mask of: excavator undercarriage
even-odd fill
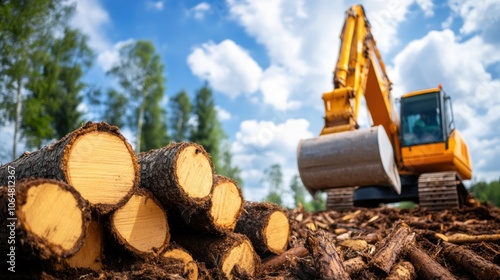
[[[432,173],[426,173],[419,176],[401,176],[402,193],[398,194],[388,186],[374,186],[334,188],[326,190],[327,196],[327,208],[340,211],[351,209],[354,207],[378,207],[382,203],[392,203],[404,201],[412,201],[429,210],[434,211],[461,207],[469,203],[469,194],[456,172],[436,172]]]

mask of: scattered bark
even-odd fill
[[[390,273],[386,279],[387,280],[411,280],[416,279],[416,272],[414,267],[411,263],[406,261],[402,261],[393,266]]]
[[[447,270],[438,263],[422,250],[416,247],[411,247],[408,251],[407,258],[413,265],[415,267],[418,277],[424,279],[455,279],[455,277]]]
[[[368,266],[361,256],[359,256],[348,260],[343,263],[346,271],[350,276],[352,278],[356,276],[363,270],[367,269],[369,267]]]
[[[457,244],[471,243],[490,242],[496,242],[500,241],[500,234],[475,235],[470,235],[457,233],[449,236],[440,233],[436,233],[436,236],[446,242]]]
[[[296,258],[301,258],[309,255],[309,251],[303,246],[299,246],[290,249],[283,253],[279,255],[270,257],[262,262],[262,271],[275,271],[280,269],[287,265],[286,263],[291,261]]]
[[[465,249],[453,244],[445,242],[444,244],[445,248],[445,253],[446,257],[469,272],[471,276],[472,276],[478,279],[500,279],[500,267],[486,260],[480,256],[469,250]]]
[[[406,249],[406,247],[414,238],[411,232],[409,227],[403,221],[398,221],[392,228],[390,233],[382,242],[370,263],[371,265],[384,272],[388,274],[397,259],[402,251]]]
[[[312,255],[315,262],[315,265],[321,279],[350,279],[349,274],[346,272],[341,259],[334,246],[334,238],[329,232],[319,231],[315,233],[311,232],[306,241],[306,246]]]

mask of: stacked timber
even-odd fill
[[[2,221],[12,221],[12,234],[8,226],[0,229],[1,238],[15,235],[19,262],[24,263],[15,268],[28,276],[40,277],[41,272],[63,278],[77,278],[83,273],[110,278],[130,277],[134,278],[197,279],[256,277],[260,272],[261,257],[282,253],[288,248],[290,227],[285,211],[273,204],[245,202],[241,190],[233,179],[216,174],[210,156],[203,147],[195,143],[172,143],[165,147],[136,155],[129,144],[117,128],[104,123],[89,122],[60,140],[35,152],[27,153],[10,163],[0,166],[0,196]],[[8,252],[8,244],[1,243],[0,247]]]

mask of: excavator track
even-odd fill
[[[426,173],[419,176],[418,183],[419,205],[433,211],[436,211],[453,208],[458,208],[465,203],[467,196],[467,192],[456,172],[437,172],[435,173]]]
[[[327,209],[335,210],[339,211],[344,210],[351,210],[354,206],[354,201],[353,203],[355,187],[345,187],[343,188],[334,188],[326,190],[327,195],[327,199],[326,204]]]

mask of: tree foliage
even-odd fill
[[[283,201],[282,197],[283,193],[283,176],[280,164],[276,163],[264,170],[264,176],[262,180],[263,183],[267,183],[269,187],[269,192],[267,196],[263,199],[268,202],[274,203],[278,205],[283,205]]]
[[[296,208],[302,205],[306,211],[311,212],[325,210],[326,206],[326,201],[323,194],[321,192],[317,192],[314,197],[307,202],[305,198],[306,194],[306,190],[300,179],[300,178],[297,174],[292,177],[290,187],[293,193],[295,205]]]
[[[193,127],[190,134],[190,141],[197,143],[203,146],[210,155],[215,166],[216,172],[220,172],[220,147],[222,140],[225,136],[222,130],[221,125],[217,117],[217,113],[215,107],[212,90],[211,90],[206,83],[203,87],[196,92],[194,111],[194,115],[196,119],[196,123]]]
[[[189,123],[193,109],[192,103],[186,91],[182,90],[170,100],[170,122],[169,122],[172,133],[171,134],[173,141],[178,142],[189,140],[190,125]]]
[[[488,202],[493,204],[498,207],[500,207],[500,178],[488,183],[484,181],[481,181],[473,183],[470,188],[470,192],[474,195],[473,196],[482,202]]]
[[[26,104],[28,108],[24,108],[24,102],[31,90],[42,88],[50,88],[54,85],[40,85],[40,82],[53,83],[62,77],[51,74],[52,80],[40,80],[37,84],[34,80],[48,73],[43,71],[50,67],[47,63],[53,56],[54,46],[52,46],[57,32],[63,33],[74,10],[74,5],[68,5],[62,0],[21,0],[15,1],[1,0],[0,5],[0,78],[2,82],[0,89],[0,124],[11,120],[14,124],[14,131],[12,153],[14,159],[17,153],[17,144],[21,131],[26,130],[26,135],[34,135],[34,141],[27,144],[36,146],[38,141],[37,137],[48,138],[54,133],[50,128],[50,121],[52,117],[45,112],[45,104],[41,104],[32,100]],[[34,127],[28,123],[22,123],[22,116],[23,111],[31,110],[33,117],[38,113],[43,114],[39,119],[35,118],[29,121],[39,122],[40,128]]]
[[[139,40],[125,45],[120,49],[120,62],[110,70],[109,74],[117,78],[123,91],[114,91],[115,95],[109,105],[118,106],[119,111],[123,111],[122,105],[127,108],[125,116],[127,124],[136,135],[136,152],[160,147],[164,145],[168,142],[167,130],[165,116],[166,112],[159,106],[164,95],[164,87],[165,79],[163,75],[163,71],[164,67],[158,54],[156,54],[154,46],[151,42]],[[121,116],[107,116],[116,119]],[[122,103],[126,100],[126,104]]]

